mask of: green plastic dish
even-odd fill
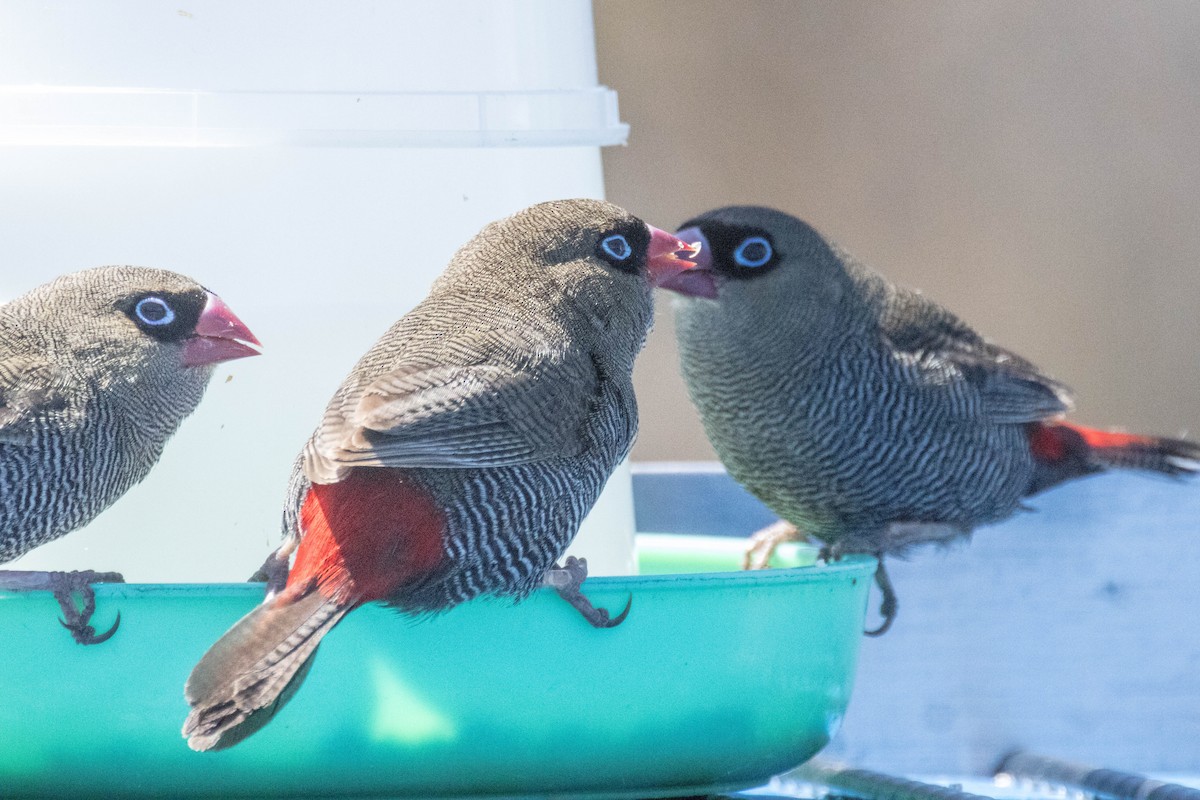
[[[874,560],[856,556],[833,565],[780,570],[589,579],[584,588],[595,603],[618,610],[631,592],[634,606],[624,625],[597,631],[547,589],[516,606],[496,600],[473,601],[439,616],[414,622],[377,605],[353,612],[326,640],[302,689],[267,727],[236,747],[216,753],[192,753],[178,733],[187,710],[181,688],[193,665],[212,642],[262,597],[261,584],[98,586],[97,627],[122,613],[121,631],[105,645],[80,647],[56,624],[57,606],[48,593],[0,593],[0,796],[237,797],[271,796],[504,797],[514,796],[655,797],[732,790],[757,785],[815,755],[835,731],[849,700]],[[710,568],[736,568],[742,542],[691,537],[646,537],[639,546],[642,564],[663,571],[700,553]]]

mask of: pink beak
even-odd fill
[[[699,252],[699,247],[688,244],[675,236],[652,226],[647,225],[651,235],[647,256],[647,268],[652,284],[659,287],[667,286],[681,274],[694,268],[696,264],[686,258],[692,258]],[[684,253],[685,258],[679,257],[678,253]]]
[[[718,294],[715,274],[712,269],[710,246],[702,233],[696,226],[678,232],[677,236],[684,241],[693,242],[688,247],[690,252],[689,257],[694,263],[685,271],[678,271],[655,285],[684,295],[716,299]]]
[[[206,304],[197,322],[194,333],[185,343],[183,359],[186,366],[201,366],[260,354],[261,344],[250,330],[246,327],[220,298],[209,291]]]

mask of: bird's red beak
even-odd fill
[[[198,320],[193,335],[185,342],[183,358],[185,366],[201,366],[260,354],[261,343],[220,298],[210,292],[205,306]]]
[[[680,231],[674,236],[652,229],[656,237],[660,232],[665,237],[677,242],[691,242],[683,247],[687,248],[689,261],[684,263],[690,265],[682,270],[676,270],[654,283],[658,286],[684,295],[716,299],[718,295],[715,275],[711,267],[711,252],[707,241],[697,226]],[[651,256],[654,252],[654,241],[652,237]]]
[[[698,252],[697,248],[660,229],[647,225],[651,235],[647,256],[647,268],[652,284],[659,287],[666,287],[680,275],[696,267],[695,262],[686,259],[693,257]],[[680,253],[684,254],[685,258],[680,257]]]

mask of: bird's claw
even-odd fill
[[[883,596],[879,610],[883,619],[877,628],[864,630],[864,635],[874,637],[881,636],[889,630],[898,612],[898,599],[884,565],[883,554],[877,554],[878,564],[874,578]]]
[[[565,600],[569,603],[595,628],[611,628],[621,624],[626,618],[630,610],[632,602],[631,594],[623,611],[615,617],[611,617],[607,609],[595,607],[587,597],[582,594],[581,586],[587,576],[587,560],[569,556],[561,567],[557,564],[551,569],[547,571],[544,582],[553,589]]]
[[[843,555],[840,548],[831,544],[824,544],[819,548],[817,559],[826,564],[831,564],[840,560]]]
[[[97,635],[94,627],[87,623],[88,617],[84,616],[78,620],[73,618],[71,623],[59,617],[59,623],[69,631],[76,642],[82,645],[93,645],[103,643],[112,637],[119,628],[121,617],[118,611],[113,625],[105,633]],[[70,605],[69,599],[64,608]],[[64,605],[61,599],[59,605]]]
[[[104,633],[98,634],[90,622],[96,608],[95,592],[91,584],[98,582],[123,582],[123,577],[116,573],[97,573],[89,570],[78,572],[58,572],[50,573],[50,588],[63,613],[65,618],[59,618],[59,622],[69,631],[76,642],[82,645],[93,645],[102,643],[110,639],[119,627],[121,619],[119,611],[113,625]],[[82,600],[82,607],[76,607],[73,595],[76,590],[80,593]]]
[[[754,533],[748,541],[743,557],[742,570],[758,570],[768,568],[770,560],[781,543],[788,541],[794,541],[805,537],[795,526],[788,522],[780,520]]]
[[[279,593],[286,585],[290,567],[290,551],[284,554],[281,549],[270,554],[254,574],[249,578],[247,582],[266,582],[266,595],[271,596]]]
[[[626,618],[631,608],[632,600],[632,595],[630,595],[624,608],[616,617],[611,617],[607,609],[594,607],[588,599],[581,594],[577,594],[572,597],[559,593],[595,628],[612,628],[621,624]]]

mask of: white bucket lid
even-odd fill
[[[630,128],[619,120],[616,92],[603,86],[560,90],[475,92],[213,92],[81,87],[0,87],[0,145],[269,146],[459,147],[520,146],[602,146],[624,144]]]
[[[177,6],[154,0],[123,0],[120,4],[78,3],[71,0],[7,0],[0,4],[0,145],[349,146],[387,147],[598,146],[625,143],[629,128],[618,120],[616,93],[597,84],[591,5],[587,0],[444,0],[437,2],[295,0],[192,0]]]

